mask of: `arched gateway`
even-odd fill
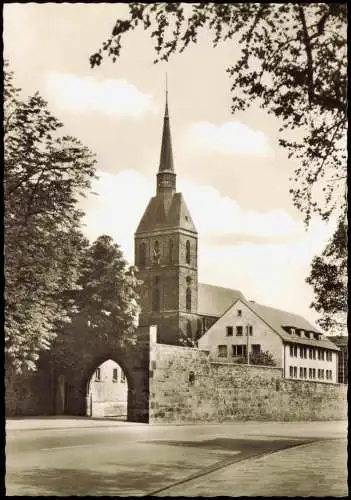
[[[154,331],[155,327],[140,327],[137,331],[135,344],[128,344],[124,345],[118,340],[107,339],[104,345],[87,345],[82,351],[67,353],[67,357],[62,364],[55,361],[54,350],[44,354],[39,361],[37,371],[33,373],[27,373],[20,376],[7,372],[6,377],[6,416],[17,415],[60,415],[83,416],[87,415],[87,395],[89,382],[93,373],[100,364],[107,360],[111,359],[120,365],[127,379],[128,385],[127,420],[147,423],[149,419],[149,375],[150,353],[150,335],[155,335]]]

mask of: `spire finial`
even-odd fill
[[[166,74],[166,100],[165,113],[165,117],[168,117],[168,82],[167,71]]]

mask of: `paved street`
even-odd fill
[[[177,425],[149,425],[114,421],[65,418],[57,419],[9,419],[6,425],[6,483],[7,495],[50,495],[63,496],[76,495],[143,496],[147,495],[164,496],[328,496],[347,496],[346,438],[347,426],[345,422],[278,423],[248,422],[231,424]]]

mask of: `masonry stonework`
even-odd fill
[[[210,422],[254,420],[280,421],[333,420],[346,419],[347,395],[345,387],[338,385],[306,381],[285,380],[282,376],[282,369],[271,367],[249,366],[215,362],[211,361],[207,353],[201,350],[174,346],[160,345],[153,343],[151,347],[150,357],[149,406],[149,422]]]

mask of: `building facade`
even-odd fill
[[[300,379],[331,383],[337,383],[337,366],[338,348],[326,338],[312,325],[300,316],[252,302],[241,298],[236,301],[207,331],[198,341],[199,347],[209,352],[212,359],[219,361],[236,362],[250,362],[250,357],[256,354],[267,352],[271,354],[276,366],[282,368],[284,378],[293,379]]]
[[[328,336],[328,339],[333,343],[339,348],[338,357],[338,382],[342,384],[348,384],[348,336],[343,336],[339,335],[337,336]]]

